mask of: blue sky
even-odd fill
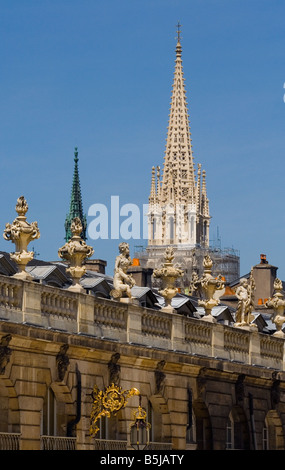
[[[240,251],[242,275],[258,262],[260,253],[265,253],[270,263],[279,267],[278,274],[285,281],[284,217],[285,79],[285,0],[24,0],[0,1],[0,99],[0,163],[2,194],[0,202],[2,229],[16,217],[15,202],[22,193],[29,203],[28,221],[38,221],[42,237],[33,244],[41,259],[56,260],[58,248],[64,244],[64,222],[69,206],[73,169],[73,147],[78,146],[81,187],[85,213],[93,203],[101,203],[109,207],[111,195],[119,195],[121,204],[132,203],[141,206],[148,201],[152,165],[163,165],[163,160],[174,66],[176,27],[178,20],[182,25],[183,66],[189,109],[195,164],[201,163],[207,174],[207,184],[211,216],[211,239],[215,238],[219,228],[222,247],[232,247]],[[87,240],[95,249],[94,257],[108,260],[108,272],[112,273],[119,240]],[[1,236],[0,250],[13,251],[14,247]],[[131,250],[143,241],[130,239]]]

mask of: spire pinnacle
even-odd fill
[[[151,190],[149,200],[150,204],[155,204],[156,200],[156,196],[155,179],[155,168],[153,165],[152,170],[151,186]]]

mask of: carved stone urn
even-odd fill
[[[277,331],[273,335],[281,338],[285,338],[285,334],[282,330],[282,327],[285,321],[285,317],[284,313],[285,309],[285,301],[283,293],[283,287],[281,279],[276,278],[274,282],[274,288],[275,292],[272,298],[271,298],[265,303],[266,307],[273,308],[274,310],[274,314],[272,318],[273,323],[275,323]]]
[[[206,255],[203,260],[204,272],[202,277],[195,280],[195,285],[194,289],[200,288],[202,293],[203,299],[198,301],[198,305],[203,307],[205,310],[205,314],[202,319],[206,321],[215,322],[215,320],[212,314],[212,308],[220,304],[219,300],[214,298],[215,292],[224,288],[224,284],[221,274],[216,279],[212,275],[212,268],[213,262],[209,255]]]
[[[94,251],[92,247],[87,245],[85,241],[81,239],[80,235],[82,232],[82,225],[80,219],[77,217],[72,220],[71,226],[72,238],[62,247],[58,251],[58,256],[69,263],[69,267],[65,270],[72,276],[73,284],[67,289],[77,292],[85,292],[83,287],[80,284],[80,280],[85,273],[86,269],[83,264],[85,260],[93,255]]]
[[[34,256],[33,252],[27,249],[28,245],[31,241],[40,237],[40,234],[37,222],[28,223],[25,215],[28,210],[28,206],[27,202],[23,196],[19,197],[15,209],[19,216],[11,223],[13,224],[7,223],[3,234],[4,240],[11,241],[15,244],[15,252],[10,254],[11,259],[14,260],[18,267],[18,272],[13,276],[25,280],[33,279],[31,275],[27,273],[25,269],[28,262],[32,260]]]
[[[159,293],[164,297],[165,301],[165,306],[160,310],[168,312],[173,313],[176,311],[171,305],[172,298],[175,296],[178,291],[177,287],[175,285],[177,279],[183,276],[183,271],[179,268],[174,266],[173,262],[174,256],[173,247],[168,247],[165,252],[164,256],[165,262],[162,268],[156,269],[154,270],[153,275],[156,278],[160,278],[162,282],[162,287]]]

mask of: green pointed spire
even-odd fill
[[[78,165],[78,150],[75,146],[74,157],[74,168],[72,188],[71,195],[70,207],[69,212],[66,217],[65,224],[65,231],[66,233],[65,240],[68,241],[72,238],[71,227],[72,220],[76,217],[79,217],[81,221],[83,229],[81,234],[81,238],[86,241],[87,237],[86,235],[87,223],[86,216],[83,212],[83,207],[81,194],[79,174]]]

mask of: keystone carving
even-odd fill
[[[69,347],[67,344],[63,344],[65,345],[62,345],[59,352],[56,357],[57,370],[58,376],[58,381],[62,382],[63,380],[69,364],[69,358],[67,354],[67,351]]]
[[[235,384],[235,389],[236,403],[237,405],[242,403],[244,399],[245,393],[244,384],[245,376],[246,375],[243,374],[239,375]]]
[[[157,394],[161,392],[165,379],[166,376],[164,372],[163,373],[163,369],[165,366],[166,362],[163,360],[157,364],[157,366],[155,372],[156,393]]]
[[[271,389],[271,408],[275,410],[280,401],[280,380],[276,379],[273,379],[273,383]]]
[[[120,381],[120,366],[118,363],[118,362],[120,358],[120,354],[118,353],[114,353],[111,358],[111,359],[108,364],[109,374],[109,383],[112,384],[119,385]]]
[[[0,343],[0,375],[2,375],[5,373],[5,369],[10,360],[10,357],[13,351],[9,348],[9,344],[12,338],[13,337],[9,334],[2,337]]]

